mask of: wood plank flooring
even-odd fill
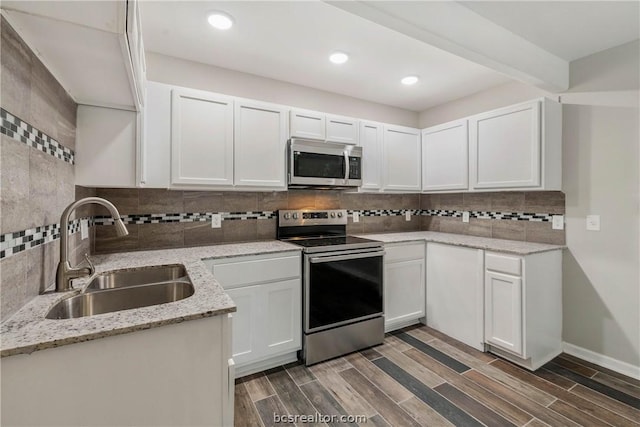
[[[335,426],[528,426],[640,426],[640,381],[564,354],[535,372],[528,371],[488,353],[483,353],[425,326],[404,328],[387,336],[384,344],[310,367],[295,363],[238,379],[235,392],[235,425],[251,427],[284,425]]]

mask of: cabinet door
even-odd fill
[[[171,150],[171,184],[185,185],[222,185],[229,186],[233,184],[233,99],[204,92],[181,89],[173,89],[172,94],[172,108],[171,121],[172,127]]]
[[[407,322],[421,318],[425,315],[425,280],[424,259],[413,260],[389,263],[385,265],[384,297],[385,329],[386,332],[401,327],[406,326]]]
[[[523,330],[522,317],[522,280],[518,277],[487,271],[485,275],[485,339],[487,343],[517,354],[522,355]]]
[[[475,189],[493,188],[534,187],[540,186],[541,180],[541,140],[540,101],[526,103],[474,116],[469,119],[470,133],[470,161],[471,186]]]
[[[309,139],[325,140],[326,131],[325,124],[325,115],[322,113],[305,110],[292,110],[290,113],[290,136]]]
[[[287,128],[287,111],[279,106],[254,102],[236,101],[234,121],[234,182],[236,186],[268,187],[285,189],[285,171]]]
[[[259,284],[258,286],[249,286],[225,290],[237,306],[237,311],[233,314],[232,329],[232,357],[237,365],[241,365],[256,359],[262,356],[264,352],[260,345],[262,323],[260,319],[260,308],[262,304],[261,291]]]
[[[326,115],[326,140],[329,141],[351,144],[357,144],[359,135],[358,120],[346,117],[329,115]]]
[[[427,325],[471,346],[484,352],[483,335],[483,313],[484,309],[483,294],[483,250],[434,243],[427,243],[426,290],[426,303]]]
[[[409,191],[419,191],[421,186],[421,162],[420,131],[416,129],[392,126],[385,126],[383,138],[383,166],[384,190]]]
[[[260,303],[264,308],[265,312],[260,327],[260,333],[264,340],[265,355],[273,355],[299,349],[301,348],[301,328],[302,324],[301,309],[301,279],[293,279],[284,281],[266,284],[262,285],[262,297]]]
[[[383,127],[381,123],[365,122],[360,122],[360,133],[359,144],[362,148],[362,189],[366,189],[377,190],[381,188],[382,184],[382,149]]]
[[[468,129],[466,119],[422,130],[422,191],[451,190],[468,190]]]

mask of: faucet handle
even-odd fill
[[[90,258],[88,253],[85,253],[84,256],[86,261],[89,266],[90,274],[94,274],[95,270],[94,264],[92,262]]]

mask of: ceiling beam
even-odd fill
[[[456,2],[447,1],[325,1],[336,7],[478,64],[485,66],[516,80],[529,84],[551,92],[559,92],[567,90],[569,86],[569,63],[534,44],[498,25]]]

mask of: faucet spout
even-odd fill
[[[96,197],[88,197],[76,201],[70,204],[62,213],[60,223],[60,259],[57,270],[56,277],[56,292],[61,292],[71,290],[71,280],[79,277],[88,276],[94,273],[94,269],[92,265],[88,267],[75,268],[71,267],[69,260],[68,247],[68,235],[67,226],[72,212],[79,207],[88,204],[97,204],[103,206],[108,210],[114,221],[116,232],[118,236],[124,236],[128,235],[128,231],[121,219],[118,210],[112,203],[105,199]]]

